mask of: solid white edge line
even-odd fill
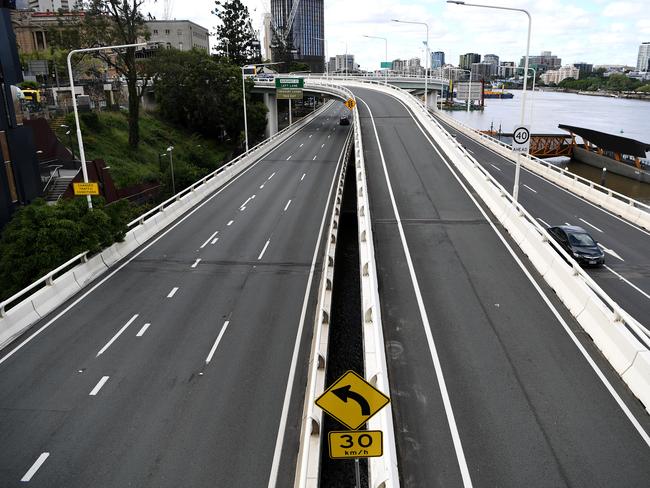
[[[192,264],[191,268],[196,268],[198,265],[202,260],[201,258],[197,258],[193,265]]]
[[[414,290],[423,327],[429,348],[445,411],[464,487],[469,488],[473,486],[453,410],[436,345],[433,336],[430,324],[413,264],[408,244],[405,235],[400,214],[396,202],[382,147],[372,111],[367,103],[361,97],[356,98],[365,105],[369,113],[378,147],[388,191],[390,198],[409,272]]]
[[[147,330],[150,326],[152,324],[148,323],[145,323],[144,325],[136,335],[136,337],[142,337]]]
[[[626,283],[647,298],[650,299],[650,295],[617,272],[610,267],[606,265],[603,266],[618,277],[618,278]]]
[[[488,221],[493,229],[515,260],[526,276],[533,285],[546,304],[562,326],[610,394],[630,421],[646,444],[650,447],[650,436],[645,431],[639,422],[592,358],[589,354],[539,285],[508,243],[505,238],[498,230],[492,221],[488,218],[487,214],[479,204],[456,173],[452,172],[461,185]],[[437,148],[428,137],[430,143],[438,153],[449,168],[451,164],[440,153]],[[427,135],[417,121],[416,123],[422,132]]]
[[[136,319],[136,318],[140,315],[136,314],[131,317],[131,318],[109,341],[104,347],[100,349],[96,356],[97,357],[104,353],[113,343]]]
[[[599,232],[603,233],[603,231],[594,225],[583,219],[579,217],[579,220],[586,224],[587,225],[593,228]]]
[[[261,260],[268,247],[270,243],[270,239],[266,241],[266,243],[263,248],[261,252],[258,257],[258,261]]]
[[[49,456],[51,454],[48,452],[43,452],[20,480],[22,482],[29,482]]]
[[[176,294],[179,289],[179,287],[174,287],[169,293],[167,296],[167,298],[171,298]]]
[[[220,332],[211,349],[205,361],[206,364],[210,363],[213,357],[222,338],[225,333],[230,321],[225,321]]]
[[[537,216],[537,220],[538,220],[543,223],[546,227],[551,227],[547,222],[542,219],[538,217]]]
[[[288,419],[288,415],[300,348],[300,341],[302,337],[311,288],[323,232],[332,199],[332,195],[335,184],[340,169],[345,147],[343,147],[331,182],[328,198],[325,207],[315,247],[304,297],[299,324],[294,345],[289,375],[287,382],[280,421],[271,470],[269,477],[268,488],[276,488],[278,473],[282,454],[285,432]]]
[[[103,376],[89,394],[89,396],[96,396],[104,385],[108,381],[110,377],[108,376]]]
[[[287,203],[284,209],[284,212],[286,212],[290,205],[292,201],[291,198]]]
[[[0,359],[0,365],[10,358],[27,344],[73,308],[74,307],[142,254],[171,232],[182,223],[232,185],[243,176],[258,165],[262,161],[281,147],[310,125],[306,124],[289,137],[284,142],[273,148],[263,155],[249,166],[219,188],[211,195],[174,223],[166,230],[149,242],[126,261],[102,279],[83,294],[19,344],[8,353]]]
[[[219,231],[215,231],[200,247],[202,250],[219,232]]]
[[[536,190],[532,188],[526,184],[523,184],[523,186],[527,188],[529,190],[535,193],[538,193],[537,190]]]

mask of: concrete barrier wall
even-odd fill
[[[650,375],[649,350],[631,331],[642,327],[616,304],[582,269],[568,254],[546,235],[546,231],[520,206],[516,207],[507,192],[435,119],[419,102],[407,93],[398,89],[374,86],[375,90],[381,91],[397,98],[406,104],[412,112],[443,150],[450,161],[461,173],[506,229],[541,275],[592,339],[630,389],[645,406],[650,413]]]

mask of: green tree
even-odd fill
[[[606,86],[609,90],[616,91],[628,91],[633,90],[641,84],[636,80],[634,80],[621,73],[614,73],[616,74],[611,74],[607,80]]]
[[[199,50],[184,52],[171,49],[161,51],[155,60],[155,70],[154,87],[161,115],[166,119],[178,125],[187,127],[204,135],[216,138],[223,128],[231,140],[240,143],[243,127],[242,104],[241,69],[220,58],[210,56]],[[266,109],[264,105],[253,100],[250,92],[253,84],[252,80],[246,80],[246,87],[250,136],[253,140],[262,136],[265,126]]]
[[[214,49],[220,57],[225,57],[228,52],[229,61],[238,66],[261,62],[260,44],[255,31],[253,30],[248,8],[239,0],[216,0],[213,14],[219,18],[222,24],[217,27],[217,34],[218,42]]]
[[[102,199],[95,199],[95,210],[90,212],[84,199],[62,200],[56,205],[48,205],[42,200],[38,200],[20,209],[5,228],[0,239],[0,300],[10,296],[75,256],[87,250],[95,253],[117,241],[123,240],[126,230],[126,224],[133,215],[129,203],[124,201],[105,207]]]
[[[142,6],[146,0],[81,0],[78,5],[85,10],[84,20],[77,28],[81,46],[86,47],[134,44],[150,38],[150,34],[145,24],[145,18],[142,12]],[[147,61],[136,59],[136,48],[127,48],[116,52],[108,51],[99,51],[96,56],[115,69],[118,74],[125,77],[129,98],[129,145],[133,148],[137,148],[140,140],[139,129],[139,116],[141,99],[145,92],[147,84],[149,78],[146,71]],[[138,82],[140,78],[144,86],[138,88]],[[69,40],[75,36],[67,35],[64,38]]]

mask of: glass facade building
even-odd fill
[[[323,72],[325,59],[324,41],[316,38],[324,38],[324,0],[300,0],[298,8],[288,38],[296,51],[295,60],[309,65],[312,72]],[[275,25],[278,30],[283,32],[288,22],[293,3],[299,0],[271,0],[271,13]]]

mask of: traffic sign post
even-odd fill
[[[342,424],[352,430],[357,430],[391,401],[389,398],[362,377],[353,371],[347,371],[324,392],[314,403]]]
[[[513,131],[513,137],[512,148],[513,152],[520,154],[528,154],[530,149],[530,126],[521,125],[515,127]]]
[[[329,456],[333,459],[339,459],[360,458],[379,457],[383,455],[383,435],[382,431],[331,431],[328,436],[329,438]]]
[[[350,98],[344,102],[344,104],[348,109],[352,111],[356,106],[356,102],[354,99]]]

